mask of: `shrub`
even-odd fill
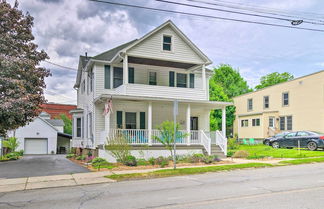
[[[123,163],[124,165],[129,166],[137,166],[137,161],[135,157],[131,155],[128,155]]]
[[[190,163],[198,163],[203,161],[204,155],[202,154],[193,154],[191,158],[189,159]]]
[[[155,159],[155,164],[160,165],[161,169],[162,168],[166,166],[169,165],[169,159],[162,156],[159,157]]]
[[[20,150],[16,152],[19,156],[23,156],[24,150]]]
[[[86,156],[84,155],[80,155],[82,156],[78,156],[74,159],[78,160],[82,160],[82,161],[86,159]]]
[[[130,155],[130,147],[127,141],[123,135],[119,135],[110,140],[107,141],[107,146],[106,144],[105,149],[109,151],[112,156],[119,162],[120,162],[124,163],[129,155]]]
[[[141,159],[137,159],[137,165],[143,166],[148,165],[151,163],[149,162],[144,159],[140,158]]]
[[[214,162],[214,156],[204,156],[202,159],[205,164],[210,164]]]
[[[148,161],[151,165],[155,165],[155,159],[156,158],[152,157],[148,159]]]
[[[233,150],[235,150],[239,148],[239,144],[235,138],[229,138],[227,143],[228,145],[228,149]]]
[[[108,163],[104,158],[97,157],[95,158],[91,161],[92,165],[96,167],[101,166],[105,164],[109,164]]]
[[[232,157],[234,153],[233,151],[228,151],[227,153],[227,157]]]
[[[15,151],[18,147],[20,143],[19,142],[17,138],[15,137],[10,137],[6,140],[3,140],[2,143],[3,143],[3,147],[4,147],[8,148],[11,152],[15,152]]]
[[[249,154],[247,151],[243,150],[239,150],[235,152],[233,156],[235,158],[246,158],[250,155]]]
[[[85,160],[87,163],[91,163],[92,161],[95,157],[93,156],[87,156]]]
[[[4,156],[0,156],[0,162],[7,161],[11,160],[10,159]]]
[[[66,155],[66,158],[74,158],[75,156],[75,154],[70,154]]]
[[[5,158],[8,158],[10,160],[15,160],[19,159],[19,155],[15,152],[12,152],[7,154],[6,153]]]

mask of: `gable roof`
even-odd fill
[[[64,126],[64,124],[63,120],[59,119],[44,119],[53,126]]]
[[[38,117],[34,120],[39,119],[45,123],[46,124],[53,129],[58,132],[58,130],[50,123],[46,120],[40,117]]]
[[[126,52],[126,51],[131,49],[132,48],[145,40],[149,37],[161,30],[161,29],[166,27],[169,26],[192,48],[206,63],[204,64],[208,65],[212,63],[212,61],[195,45],[179,28],[170,20],[167,21],[145,35],[129,46],[122,50],[122,51]]]

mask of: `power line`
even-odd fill
[[[90,1],[102,3],[106,3],[106,4],[122,6],[136,8],[144,9],[148,10],[165,12],[178,14],[185,15],[201,17],[208,18],[223,20],[230,21],[241,22],[246,23],[263,25],[270,26],[285,28],[295,29],[302,30],[313,31],[320,32],[324,32],[324,30],[312,28],[299,27],[295,27],[291,26],[277,24],[262,22],[246,20],[241,19],[227,18],[219,16],[204,15],[200,14],[186,12],[170,10],[155,8],[137,5],[128,4],[113,2],[101,0],[88,0]]]
[[[70,67],[65,66],[58,64],[45,60],[43,61],[52,65],[57,66],[68,70],[79,71],[77,69]]]
[[[302,16],[291,15],[288,13],[278,13],[279,11],[262,9],[262,7],[248,7],[231,5],[220,3],[214,3],[198,0],[186,0],[184,1],[195,2],[210,5],[222,7],[225,7],[234,9],[250,11],[257,13],[274,15],[279,16],[285,17],[303,19],[305,23],[315,24],[322,25],[324,24],[324,20],[311,18],[306,17]],[[314,21],[316,22],[312,22],[306,21],[304,20],[309,20]],[[225,1],[221,1],[219,2],[223,2]],[[217,2],[219,1],[214,1]]]

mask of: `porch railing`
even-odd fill
[[[221,149],[225,155],[226,157],[227,153],[227,138],[223,136],[223,135],[220,131],[216,131],[215,134],[216,134],[215,137],[216,135],[215,139],[216,145],[218,145]]]
[[[106,144],[108,139],[109,140],[110,140],[116,137],[121,136],[125,137],[129,144],[135,145],[148,144],[150,143],[149,140],[149,130],[145,129],[111,129],[108,134],[104,131],[101,132],[100,137],[101,144]],[[201,144],[200,136],[199,135],[199,131],[192,130],[188,135],[186,130],[179,130],[177,134],[176,144],[183,145],[197,144]],[[155,129],[151,129],[151,143],[153,145],[160,145],[161,143],[160,141],[156,139],[156,137],[161,138],[161,134],[159,130]]]
[[[201,143],[204,147],[208,154],[209,156],[211,153],[211,141],[210,137],[207,136],[204,131],[200,130],[199,135],[200,135]]]
[[[94,148],[94,144],[92,140],[90,139],[73,139],[72,142],[72,147],[87,148]]]

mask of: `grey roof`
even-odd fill
[[[118,46],[114,48],[100,54],[93,57],[92,58],[96,60],[102,60],[109,61],[121,50],[125,48],[130,45],[136,41],[138,40],[136,39],[133,40],[124,44]]]
[[[59,119],[44,119],[53,126],[64,126],[64,124],[63,120]]]

